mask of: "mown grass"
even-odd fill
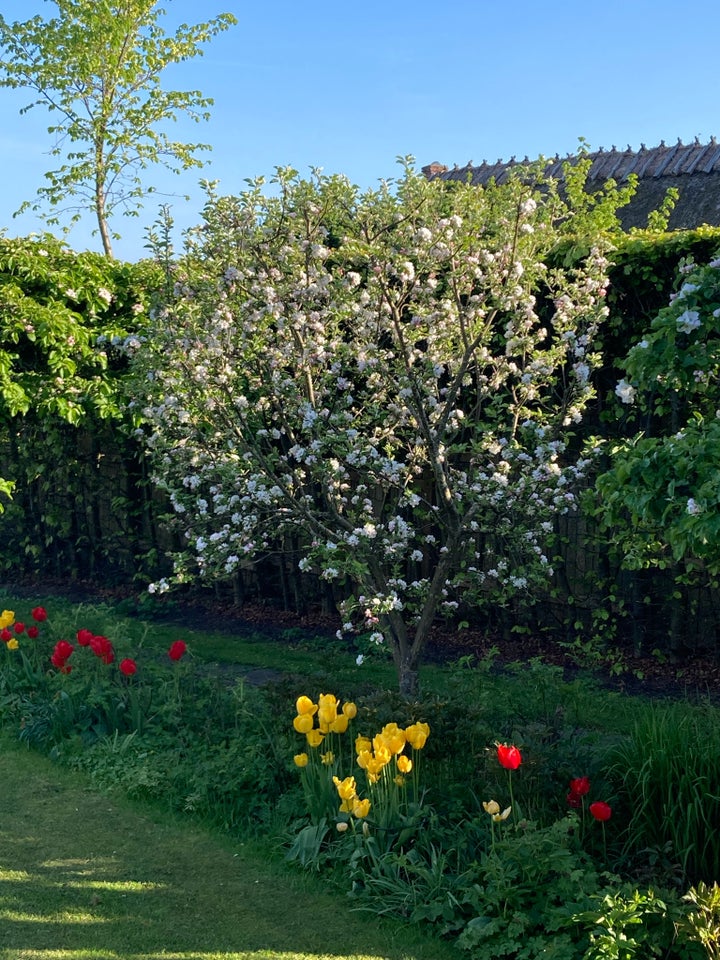
[[[448,945],[424,938],[406,924],[372,921],[353,911],[339,897],[323,889],[318,878],[291,874],[261,845],[231,841],[149,810],[134,807],[121,797],[95,794],[83,779],[5,741],[0,741],[0,778],[3,812],[0,822],[0,957],[4,960],[236,960],[378,960],[450,960],[458,955]]]

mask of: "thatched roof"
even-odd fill
[[[681,194],[670,219],[668,229],[689,229],[705,224],[720,226],[720,145],[713,136],[709,143],[701,143],[697,138],[693,144],[684,144],[680,141],[669,147],[663,141],[658,147],[620,150],[613,146],[610,150],[601,150],[586,155],[592,162],[587,181],[588,189],[596,189],[610,178],[621,184],[633,173],[638,177],[638,187],[633,201],[618,214],[625,228],[646,226],[648,214],[660,205],[669,187],[676,187]],[[428,178],[440,177],[445,180],[463,180],[482,186],[492,179],[500,184],[515,167],[531,162],[526,157],[522,162],[513,157],[510,161],[484,162],[476,167],[471,164],[450,169],[436,162],[422,168]],[[562,181],[564,163],[578,162],[578,156],[548,159],[545,174]]]

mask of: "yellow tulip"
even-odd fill
[[[307,766],[309,759],[307,753],[303,752],[294,756],[294,761],[296,766],[301,768]]]
[[[357,754],[359,755],[363,752],[371,750],[372,746],[371,740],[367,737],[360,735],[355,739],[355,749]]]
[[[346,702],[342,708],[342,713],[350,720],[354,719],[357,714],[357,707],[355,703],[351,702]]]
[[[351,776],[341,781],[337,776],[333,776],[333,782],[335,785],[339,795],[342,800],[349,800],[356,796],[356,785],[355,778]]]
[[[340,713],[333,722],[329,724],[329,728],[330,732],[341,734],[347,731],[349,720],[348,716]]]
[[[0,629],[3,629],[13,624],[15,620],[15,616],[13,611],[3,610],[0,616]]]
[[[6,644],[7,648],[11,650],[15,650],[19,648],[19,643],[16,638],[12,638]]]
[[[354,816],[359,819],[367,816],[370,810],[370,800],[367,798],[363,800],[356,799],[352,811]]]
[[[296,710],[299,715],[304,715],[308,714],[312,716],[317,712],[318,706],[308,697],[303,695],[298,698],[296,702]]]
[[[378,781],[382,769],[386,766],[386,762],[382,762],[375,757],[371,757],[366,768],[367,773],[373,783]]]
[[[494,800],[482,803],[485,812],[492,816],[498,814],[500,810],[499,804]]]
[[[380,764],[380,768],[390,762],[392,755],[391,751],[379,736],[376,736],[373,741],[374,751],[374,759]]]
[[[324,737],[320,731],[316,729],[312,729],[306,733],[306,739],[309,746],[315,748],[320,746],[323,741]]]
[[[408,774],[412,769],[413,765],[412,760],[408,757],[404,755],[396,756],[396,761],[398,769],[401,773]]]
[[[307,734],[313,729],[313,719],[312,715],[305,714],[296,716],[293,721],[293,727],[298,733]]]
[[[419,750],[423,748],[429,735],[430,731],[429,724],[418,722],[406,728],[405,733],[407,740],[413,749]]]
[[[331,765],[334,761],[334,754],[332,751],[328,751],[323,754],[322,753],[320,757],[322,764],[327,765]]]
[[[353,797],[342,801],[338,809],[340,813],[345,813],[352,814],[353,805],[355,798]]]
[[[405,784],[405,779],[402,775],[397,775],[393,780],[394,784],[399,787],[403,787]]]
[[[495,813],[492,818],[494,822],[498,822],[503,821],[507,819],[511,811],[512,807],[508,807],[501,813]]]
[[[324,725],[328,726],[336,720],[338,704],[335,695],[331,694],[320,694],[318,702],[318,719],[321,730]]]
[[[387,749],[393,754],[397,754],[401,752],[404,747],[406,740],[406,735],[405,731],[399,728],[396,723],[389,723],[383,729],[379,735]]]

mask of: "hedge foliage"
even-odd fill
[[[126,390],[129,354],[138,346],[146,318],[168,277],[161,264],[149,259],[132,264],[115,262],[92,253],[76,253],[46,234],[22,239],[0,238],[0,408],[2,464],[0,490],[5,494],[0,533],[8,548],[0,561],[5,576],[90,578],[97,584],[144,584],[168,572],[164,554],[173,545],[163,520],[166,504],[149,486],[143,452],[132,434],[140,412],[128,407]],[[583,428],[594,434],[622,437],[635,433],[639,426],[634,411],[619,403],[614,393],[623,359],[679,285],[678,266],[685,261],[707,262],[720,248],[720,228],[701,227],[693,231],[668,233],[636,231],[622,237],[614,254],[608,301],[610,315],[600,339],[605,363],[598,381],[595,408]],[[640,621],[660,612],[669,587],[661,572],[648,580],[646,572],[626,573],[610,562],[607,549],[612,533],[600,534],[582,519],[563,531],[565,568],[547,605],[545,627],[562,628],[566,636],[589,630],[617,638],[617,622],[625,619],[637,645],[647,639]],[[248,594],[297,609],[321,599],[332,605],[327,586],[301,580],[282,557],[262,569],[244,570],[229,587],[237,600]],[[706,624],[695,625],[694,632],[706,632]]]

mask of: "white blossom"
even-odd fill
[[[624,379],[621,379],[618,383],[615,389],[616,394],[624,404],[630,404],[634,403],[636,393],[636,389]]]

